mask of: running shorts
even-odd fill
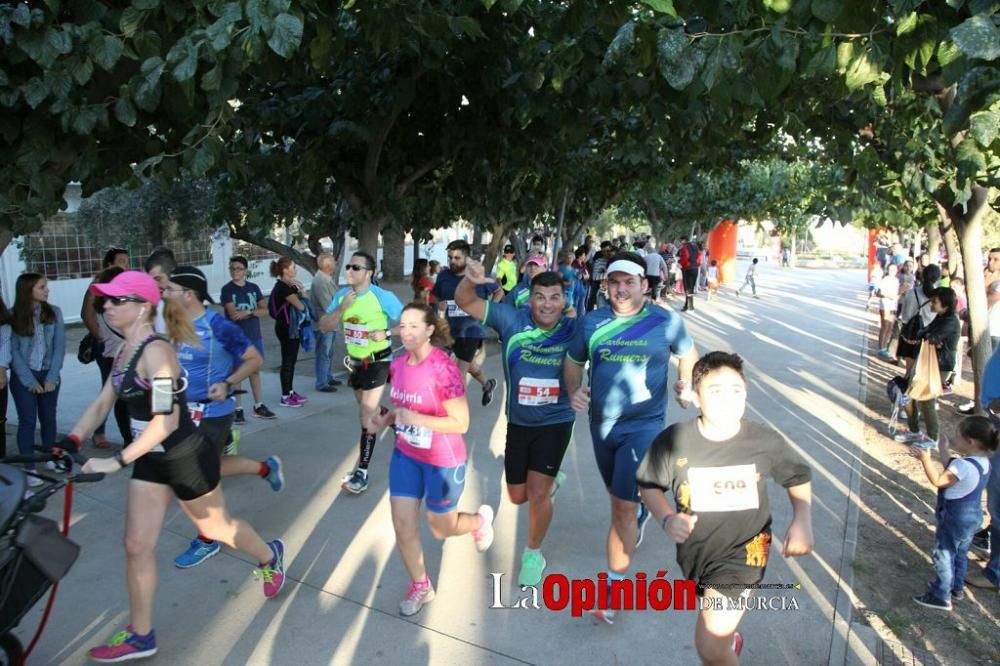
[[[350,387],[354,390],[366,391],[375,389],[385,385],[389,377],[390,363],[388,359],[377,361],[370,361],[365,365],[355,365],[353,371],[350,375],[349,382]]]
[[[257,350],[263,359],[264,357],[264,343],[262,339],[253,339],[249,341]]]
[[[600,436],[600,424],[591,424],[591,432],[596,462],[605,485],[614,496],[627,501],[639,502],[639,492],[636,480],[636,472],[651,443],[663,429],[658,422],[647,422],[628,424],[616,424],[605,438]]]
[[[466,362],[472,362],[476,354],[483,345],[483,338],[472,338],[462,337],[460,338],[455,338],[452,350],[458,360]]]
[[[466,467],[464,463],[454,467],[442,467],[419,461],[401,452],[398,448],[394,448],[390,463],[389,474],[390,497],[409,497],[425,501],[426,509],[433,513],[448,513],[456,510],[465,484]]]
[[[208,441],[219,457],[223,456],[226,446],[230,440],[234,413],[221,416],[202,418],[198,429]]]
[[[648,276],[647,274],[646,278],[649,288],[649,292],[652,298],[655,299],[658,297],[658,290],[662,279],[658,276]]]
[[[710,559],[701,564],[695,571],[685,572],[685,578],[697,580],[697,596],[704,596],[705,588],[712,588],[731,599],[735,599],[744,594],[763,579],[765,573],[771,539],[770,529],[766,529],[736,550],[718,559]]]
[[[516,485],[526,483],[528,471],[532,471],[552,477],[556,476],[572,437],[575,420],[566,422],[533,427],[508,424],[504,463],[507,484]]]
[[[150,452],[136,460],[133,467],[132,479],[170,486],[179,500],[186,501],[196,499],[214,490],[220,482],[221,470],[221,457],[201,432],[196,431],[166,452]]]

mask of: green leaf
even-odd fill
[[[98,122],[100,116],[96,109],[91,106],[77,108],[72,118],[71,128],[77,135],[86,136],[91,134]]]
[[[28,27],[31,23],[31,12],[27,2],[21,2],[16,7],[14,11],[10,15],[10,21],[16,25],[23,27]]]
[[[919,21],[917,12],[912,12],[896,24],[896,36],[902,36],[912,32],[917,28]]]
[[[959,145],[956,150],[956,164],[960,176],[964,175],[969,178],[974,178],[983,171],[985,171],[987,162],[985,156],[980,150],[975,141],[967,137]]]
[[[792,3],[791,0],[763,0],[763,5],[768,9],[776,13],[787,13],[791,8]]]
[[[812,0],[810,9],[813,15],[817,18],[826,23],[834,23],[839,17],[843,9],[843,4],[842,0]]]
[[[953,28],[950,33],[956,45],[969,57],[987,60],[994,60],[1000,57],[1000,31],[989,17],[978,15],[970,18],[961,24]]]
[[[0,87],[9,86],[9,79],[6,73],[0,68]]]
[[[187,166],[192,176],[196,178],[203,177],[214,164],[215,158],[207,146],[202,145],[194,151],[190,161]]]
[[[61,99],[67,97],[73,88],[73,80],[66,70],[60,69],[58,70],[50,70],[46,71],[44,77],[46,86],[54,97]]]
[[[94,61],[102,69],[107,72],[111,72],[119,60],[122,54],[124,46],[123,42],[115,36],[109,35],[102,35],[92,40],[89,44],[89,52]]]
[[[44,81],[38,77],[32,77],[28,82],[20,87],[21,92],[23,95],[27,104],[33,109],[37,108],[48,96],[50,91]]]
[[[202,76],[201,83],[201,89],[206,92],[212,92],[220,89],[223,77],[223,66],[222,62],[220,62]]]
[[[829,76],[835,71],[836,67],[837,56],[836,49],[832,46],[822,48],[815,53],[807,64],[805,72],[806,76]]]
[[[64,31],[60,31],[50,27],[45,31],[45,39],[48,45],[58,54],[68,54],[72,49],[72,40],[68,33]]]
[[[122,124],[128,127],[134,127],[137,121],[137,112],[135,106],[129,98],[125,97],[119,97],[114,106],[114,114],[116,119]]]
[[[843,72],[846,71],[849,66],[854,59],[854,42],[845,41],[837,45],[837,69]]]
[[[139,30],[146,16],[145,12],[136,9],[130,6],[123,11],[120,21],[120,27],[125,37],[130,38]]]
[[[989,148],[996,139],[1000,130],[1000,111],[991,110],[976,112],[970,116],[970,134],[982,148]]]
[[[168,55],[168,62],[172,63],[176,63],[171,72],[174,79],[178,82],[184,82],[189,80],[194,76],[197,71],[198,61],[198,48],[188,38],[183,38],[175,44]]]
[[[133,0],[132,5],[136,8],[140,10],[149,10],[156,9],[160,4],[160,0]]]
[[[663,28],[657,32],[657,52],[659,61],[661,67],[668,64],[677,64],[681,59],[685,49],[688,45],[690,41],[685,34],[683,29],[669,29]]]
[[[630,21],[624,24],[620,27],[605,53],[602,65],[606,70],[614,67],[631,51],[634,46],[635,40],[635,23]]]
[[[457,17],[448,17],[447,22],[450,30],[455,34],[460,36],[464,34],[474,38],[484,38],[485,36],[479,23],[476,19],[468,16],[459,16]]]
[[[71,65],[71,74],[78,85],[83,86],[89,81],[92,76],[94,68],[91,60],[87,57],[80,57],[76,62]]]
[[[484,7],[488,12],[492,7],[495,4],[496,0],[482,0],[482,3]]]
[[[845,82],[849,90],[857,90],[879,79],[882,73],[881,69],[878,65],[872,58],[870,53],[866,51],[858,55],[851,63],[848,67],[845,73]]]
[[[678,16],[672,0],[643,0],[643,3],[651,7],[655,11],[659,13],[664,13],[676,18]]]
[[[274,21],[273,30],[267,43],[274,52],[286,59],[291,57],[299,47],[303,33],[303,24],[299,18],[290,14],[278,14]]]

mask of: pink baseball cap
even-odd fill
[[[113,297],[135,296],[157,306],[160,301],[160,290],[155,280],[144,272],[138,271],[126,271],[119,274],[108,283],[98,284],[91,284],[90,289],[95,295]]]
[[[547,259],[543,255],[538,254],[527,257],[526,264],[533,263],[537,264],[543,268],[547,268]]]

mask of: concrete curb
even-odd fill
[[[860,508],[860,490],[864,439],[862,435],[856,445],[856,454],[852,463],[850,473],[847,513],[842,554],[839,570],[840,576],[834,608],[834,626],[828,663],[832,666],[860,663],[872,663],[870,659],[856,658],[851,660],[851,656],[867,648],[872,659],[878,638],[876,633],[870,630],[860,635],[853,626],[852,617],[854,603],[853,584],[853,563],[855,559]],[[869,345],[866,325],[862,332],[859,365],[858,393],[859,417],[863,434],[868,423],[865,408],[868,387],[867,382]],[[866,304],[865,315],[869,311]]]

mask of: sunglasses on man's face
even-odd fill
[[[344,266],[347,270],[358,271],[364,271],[371,270],[367,266],[354,264],[348,264]]]
[[[137,297],[127,296],[121,297],[106,297],[107,302],[111,303],[114,306],[120,306],[126,303],[146,303],[145,300]]]

